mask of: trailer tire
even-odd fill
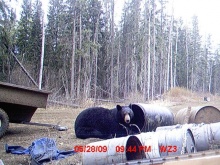
[[[6,112],[0,108],[0,138],[5,134],[9,126],[9,118]]]

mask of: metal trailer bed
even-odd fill
[[[38,108],[46,108],[49,93],[50,92],[41,90],[30,88],[25,87],[12,84],[0,82],[0,138],[4,135],[7,130],[9,126],[9,122],[12,123],[26,124],[44,126],[53,127],[59,130],[66,130],[67,128],[56,125],[49,124],[33,123],[30,122],[33,115],[37,109]]]

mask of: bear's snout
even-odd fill
[[[130,118],[129,114],[126,114],[124,119],[125,123],[130,123]]]

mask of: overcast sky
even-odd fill
[[[220,0],[173,0],[174,11],[174,15],[176,18],[181,17],[183,18],[185,23],[188,23],[192,21],[192,16],[194,15],[198,15],[200,34],[205,38],[208,34],[212,34],[213,46],[214,47],[218,44],[220,44]]]
[[[220,45],[220,0],[169,0],[169,3],[167,7],[171,14],[171,8],[173,3],[174,10],[174,14],[175,18],[177,18],[182,17],[184,21],[185,24],[191,25],[190,23],[192,20],[193,15],[197,15],[199,20],[199,25],[200,33],[203,37],[203,39],[209,34],[213,35],[212,36],[213,46],[214,47],[219,43]],[[118,22],[121,18],[121,14],[125,0],[115,0],[115,15],[118,17],[114,19]],[[47,5],[49,0],[42,0],[44,10],[48,9],[47,8]],[[21,5],[23,0],[16,0],[18,1],[16,5],[16,6],[20,6]]]
[[[186,25],[191,26],[192,24],[191,22],[194,15],[198,16],[200,34],[203,36],[203,41],[210,33],[213,44],[213,48],[217,46],[217,44],[220,44],[220,0],[169,0],[169,2],[167,5],[167,9],[170,14],[172,13],[172,7],[173,5],[175,19],[179,18],[181,17]],[[115,2],[116,14],[119,15],[122,10],[123,6],[125,0],[115,0]],[[120,19],[119,17],[118,20]]]

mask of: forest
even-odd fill
[[[122,13],[119,24],[116,24],[115,17],[115,0],[49,0],[47,17],[47,21],[44,20],[44,13],[42,9],[42,2],[39,0],[23,0],[19,17],[16,13],[15,9],[10,5],[9,1],[0,0],[0,81],[51,91],[51,100],[70,100],[74,103],[79,103],[90,98],[95,99],[101,99],[122,100],[134,96],[139,96],[144,101],[153,100],[161,96],[167,91],[176,87],[186,88],[187,90],[218,95],[220,91],[220,57],[219,53],[220,47],[215,50],[212,49],[211,35],[206,38],[205,42],[202,41],[199,27],[198,16],[193,16],[190,25],[185,25],[182,19],[175,19],[174,15],[166,13],[167,0],[126,0]]]

